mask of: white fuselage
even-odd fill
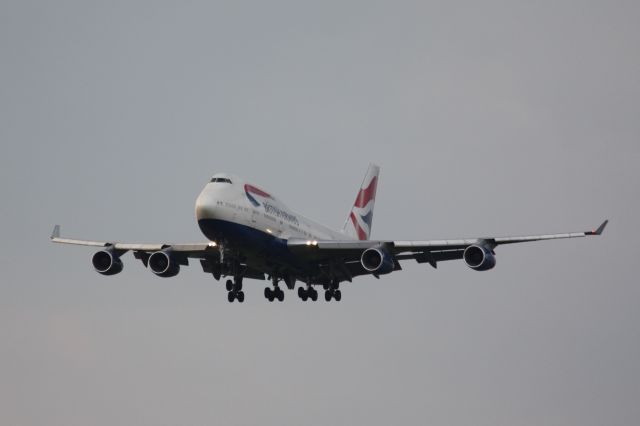
[[[293,211],[275,197],[252,185],[248,184],[236,176],[216,173],[197,198],[195,207],[197,220],[204,234],[211,240],[216,238],[217,234],[208,230],[207,226],[202,225],[209,223],[209,228],[221,228],[229,226],[241,227],[247,231],[260,232],[255,236],[264,237],[269,236],[286,240],[293,238],[297,239],[314,240],[350,239],[350,237],[341,232],[336,231],[315,222]]]

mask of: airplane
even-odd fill
[[[291,210],[274,195],[234,175],[223,173],[215,174],[196,199],[195,214],[200,229],[208,241],[202,243],[182,244],[159,243],[155,244],[126,243],[110,241],[92,241],[61,238],[59,225],[55,225],[50,240],[55,243],[71,244],[101,248],[92,256],[92,266],[101,275],[115,275],[123,270],[122,255],[129,251],[158,277],[175,277],[180,271],[180,267],[189,265],[189,259],[198,259],[204,272],[212,274],[216,281],[225,276],[229,302],[244,302],[243,279],[271,280],[264,290],[264,297],[271,302],[284,300],[284,292],[278,283],[283,282],[287,289],[294,290],[297,281],[302,283],[297,292],[302,301],[319,299],[316,287],[322,286],[326,302],[341,300],[340,284],[363,275],[372,275],[376,278],[402,269],[399,261],[412,259],[421,264],[426,263],[435,268],[442,261],[462,259],[468,267],[476,271],[488,271],[496,266],[495,248],[502,245],[544,240],[549,240],[601,235],[609,220],[592,231],[515,237],[490,237],[448,240],[412,241],[380,240],[370,239],[375,200],[380,170],[379,166],[370,164],[360,188],[354,204],[341,230],[334,230],[313,221]]]

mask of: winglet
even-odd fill
[[[60,237],[60,225],[55,225],[52,233],[50,239],[52,239],[52,240]]]
[[[601,235],[603,232],[608,223],[608,220],[605,220],[598,228],[592,231],[587,232],[586,234],[589,235]]]

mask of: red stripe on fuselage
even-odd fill
[[[377,185],[377,176],[374,176],[367,188],[360,190],[356,199],[355,206],[361,208],[365,207],[375,196]]]
[[[260,189],[249,184],[244,184],[245,191],[264,197],[269,198],[272,197],[267,193],[261,190]]]

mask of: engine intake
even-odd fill
[[[177,275],[180,270],[180,266],[175,260],[171,254],[167,249],[162,251],[158,251],[151,254],[148,260],[148,265],[152,272],[158,276],[163,277],[172,277]]]
[[[395,269],[395,265],[391,255],[383,246],[367,248],[361,255],[361,263],[364,269],[375,274],[387,274],[391,272]]]
[[[92,264],[96,272],[97,272],[103,275],[114,275],[121,272],[123,269],[123,264],[121,260],[117,254],[112,250],[107,249],[95,253],[92,258]]]
[[[496,259],[492,250],[486,246],[480,245],[471,245],[464,250],[463,257],[466,264],[472,269],[479,271],[484,271],[492,269],[496,264]]]

